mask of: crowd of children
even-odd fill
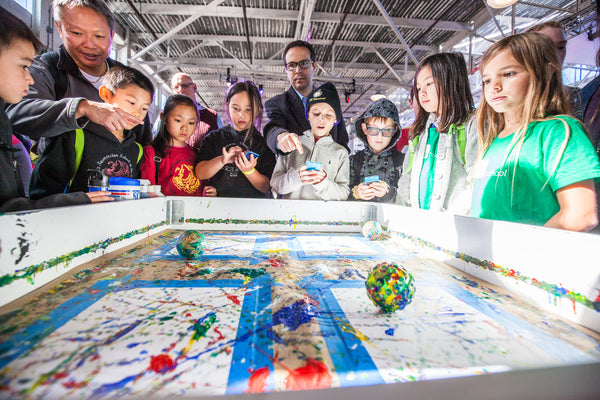
[[[344,119],[336,87],[329,82],[318,87],[306,98],[305,111],[311,128],[299,136],[301,146],[286,154],[274,155],[260,130],[264,104],[258,89],[251,81],[238,82],[230,87],[225,98],[226,112],[230,124],[206,134],[198,151],[186,144],[200,119],[194,100],[182,95],[169,96],[160,115],[160,129],[152,145],[141,148],[131,131],[135,124],[108,129],[90,122],[82,128],[49,139],[32,172],[22,161],[23,151],[13,139],[4,103],[19,103],[33,80],[27,70],[40,43],[24,24],[1,9],[2,25],[0,38],[0,212],[112,200],[100,192],[88,193],[87,170],[96,170],[107,176],[140,177],[160,186],[164,195],[273,198],[340,201],[344,200],[386,202],[424,209],[587,232],[598,223],[594,183],[600,176],[600,162],[583,125],[571,115],[569,100],[563,87],[558,57],[551,39],[533,31],[507,37],[490,46],[479,63],[484,89],[479,107],[475,110],[464,57],[457,53],[440,53],[425,58],[416,72],[413,89],[416,120],[405,138],[395,104],[385,98],[372,103],[355,122],[356,135],[365,145],[365,149],[349,156],[345,147],[335,142],[329,132]],[[115,66],[108,69],[98,93],[105,104],[121,109],[139,121],[143,120],[153,99],[154,85],[140,72],[130,67]],[[399,151],[397,142],[408,143],[406,154]],[[26,189],[27,173],[31,173],[28,199]]]

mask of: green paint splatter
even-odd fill
[[[20,279],[26,279],[33,285],[33,275],[60,264],[68,265],[73,259],[82,255],[92,253],[100,249],[104,249],[113,244],[147,232],[161,226],[165,225],[169,222],[165,220],[160,222],[140,228],[124,234],[98,242],[84,248],[43,262],[39,264],[32,265],[19,271],[13,275],[7,274],[0,277],[0,288],[8,285],[14,281]]]
[[[192,337],[192,341],[195,341],[205,336],[207,332],[216,320],[216,314],[213,312],[211,312],[199,319],[193,324],[194,333]]]
[[[266,272],[265,268],[260,267],[262,268],[237,268],[229,270],[226,272],[233,273],[238,273],[243,275],[251,279],[253,279],[266,274]]]

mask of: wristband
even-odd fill
[[[353,187],[352,192],[354,198],[358,200],[359,199],[360,199],[357,194],[356,191],[356,187],[357,186]]]
[[[254,167],[253,169],[247,172],[242,171],[243,174],[245,175],[249,175],[255,172],[256,170]]]

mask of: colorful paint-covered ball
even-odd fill
[[[395,263],[384,263],[379,264],[372,269],[367,278],[366,284],[367,293],[372,302],[384,313],[389,313],[403,309],[411,302],[415,292],[415,288],[413,276],[404,268]]]
[[[362,235],[366,238],[370,240],[378,240],[382,238],[384,234],[382,226],[378,222],[374,221],[368,221],[363,225],[362,230]]]
[[[188,230],[180,235],[177,241],[177,245],[176,247],[179,254],[184,257],[190,259],[197,259],[201,257],[204,252],[206,248],[206,239],[204,235],[200,232],[195,230]]]

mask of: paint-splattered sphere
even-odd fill
[[[404,268],[395,263],[384,263],[377,264],[370,272],[365,283],[368,295],[372,302],[384,313],[389,313],[403,309],[411,302],[415,292],[415,288],[413,276]]]
[[[178,239],[176,248],[179,254],[185,258],[192,259],[198,259],[204,252],[206,248],[206,239],[204,235],[200,232],[195,230],[188,230],[181,234]]]
[[[363,225],[362,230],[362,235],[366,238],[370,240],[378,240],[382,238],[384,234],[382,226],[378,222],[374,221],[368,221]]]

